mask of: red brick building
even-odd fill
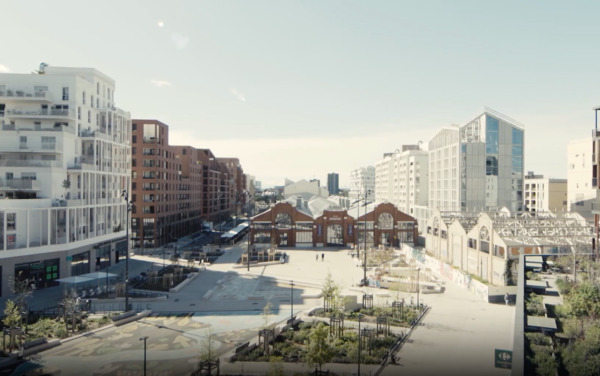
[[[279,202],[268,210],[256,216],[251,219],[250,236],[251,244],[275,244],[279,247],[353,246],[358,243],[362,249],[366,241],[367,247],[390,246],[397,246],[401,243],[417,244],[418,225],[416,219],[398,210],[393,204],[387,203],[366,206],[366,214],[358,216],[349,213],[357,213],[356,209],[343,210],[333,204],[331,208],[323,210],[314,209],[311,205],[312,200],[307,202],[300,199],[293,198],[284,202]]]
[[[200,149],[189,146],[179,146],[169,145],[168,126],[158,120],[134,119],[132,123],[132,186],[131,199],[134,204],[131,219],[131,235],[134,246],[152,248],[161,246],[177,239],[201,230],[203,221],[218,222],[225,221],[236,212],[236,199],[240,194],[244,176],[238,158],[217,158],[210,149]]]

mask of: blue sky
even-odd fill
[[[341,186],[347,185],[351,169],[374,164],[384,154],[407,144],[426,143],[443,126],[466,123],[480,113],[485,105],[525,124],[525,170],[566,179],[566,149],[568,141],[588,137],[594,125],[593,107],[600,105],[600,28],[598,24],[600,1],[327,1],[323,0],[155,1],[4,1],[0,32],[3,37],[0,72],[29,73],[43,61],[51,65],[94,67],[116,80],[116,105],[131,112],[133,118],[155,118],[170,125],[170,142],[211,149],[220,157],[239,157],[246,173],[252,174],[266,186],[281,185],[286,177],[293,180],[317,178],[325,185],[327,172],[339,172]]]

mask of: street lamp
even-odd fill
[[[147,350],[146,344],[148,337],[149,336],[139,337],[139,341],[144,341],[144,358],[143,371],[143,375],[146,376],[146,348]]]
[[[219,216],[218,214],[219,222],[219,248],[223,247],[222,246],[222,203],[223,191],[219,189],[218,194],[218,204]]]
[[[126,247],[126,256],[125,279],[125,311],[129,311],[129,298],[128,287],[129,265],[129,214],[133,207],[133,202],[129,200],[128,191],[125,189],[123,189],[121,195],[125,199],[126,205],[126,242],[127,240]]]
[[[357,375],[360,376],[361,355],[362,344],[361,343],[361,322],[362,314],[359,314],[358,317],[358,358],[357,371]]]
[[[420,283],[419,278],[420,268],[417,267],[416,269],[417,273],[417,307],[419,310],[420,313],[420,304],[419,300],[420,288]]]
[[[293,280],[290,281],[291,291],[291,326],[293,327],[294,320],[293,311],[293,289],[295,285],[293,281]]]
[[[363,285],[367,285],[367,276],[366,278],[367,270],[367,225],[366,221],[367,207],[367,197],[369,193],[370,195],[371,190],[366,190],[365,193],[364,200],[365,204],[364,223],[364,252],[363,273],[364,271],[363,280]]]

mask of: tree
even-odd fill
[[[339,302],[335,301],[339,299],[339,287],[333,280],[329,272],[323,284],[322,293],[324,301],[324,309],[327,313],[327,311],[332,311],[336,312],[339,308]]]
[[[203,339],[200,344],[200,353],[198,357],[200,363],[209,362],[214,362],[216,357],[216,351],[215,336],[212,327],[207,330],[205,335]]]
[[[272,304],[270,300],[269,298],[263,310],[262,317],[263,315],[263,327],[261,328],[265,329],[268,328],[270,319],[270,315],[272,314]]]
[[[570,292],[565,298],[569,308],[569,310],[572,315],[580,320],[582,334],[584,331],[584,322],[586,318],[597,317],[600,313],[600,290],[598,286],[587,283],[581,283],[573,289]]]
[[[21,321],[21,313],[18,304],[12,300],[8,299],[5,306],[3,324],[10,329],[9,345],[9,349],[12,349],[16,347],[16,329]]]
[[[577,340],[573,343],[562,348],[562,360],[569,375],[578,376],[600,376],[600,328],[597,324],[587,329],[586,338]]]
[[[59,303],[60,306],[63,307],[63,319],[65,323],[65,327],[68,333],[69,320],[71,321],[72,331],[75,332],[76,326],[76,320],[75,313],[77,309],[77,299],[74,297],[75,295],[73,290],[70,294],[68,291],[63,294],[63,297]]]
[[[334,350],[329,340],[329,329],[320,321],[311,331],[309,335],[309,342],[306,354],[306,363],[312,366],[317,364],[321,372],[322,365],[330,361],[334,355]]]
[[[14,295],[14,302],[17,306],[20,312],[26,310],[27,304],[27,300],[32,294],[31,285],[28,279],[23,277],[22,271],[20,271],[16,277],[9,277],[8,281],[10,289]]]

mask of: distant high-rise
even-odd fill
[[[595,159],[594,147],[598,142],[598,137],[589,137],[583,139],[573,140],[568,143],[567,150],[567,176],[568,186],[567,190],[568,196],[568,211],[576,212],[589,219],[593,218],[592,210],[597,210],[597,183],[595,175],[590,175],[591,170],[593,174],[597,171],[597,167]]]
[[[447,211],[493,210],[505,207],[512,212],[523,210],[524,150],[524,128],[513,120],[487,108],[483,113],[465,125],[445,128],[429,141],[429,208]]]
[[[366,167],[362,167],[351,171],[350,182],[350,190],[349,197],[355,198],[367,196],[367,202],[373,202],[375,197],[375,166],[368,166]]]
[[[339,174],[337,173],[329,173],[327,177],[327,187],[330,195],[337,195],[339,192]]]
[[[398,209],[412,216],[415,216],[415,206],[426,206],[428,202],[428,151],[420,149],[420,145],[403,145],[402,150],[398,150],[393,153],[385,153],[382,159],[376,163],[375,172],[375,187],[376,193],[375,198],[377,202],[388,202],[392,203],[398,207]]]

